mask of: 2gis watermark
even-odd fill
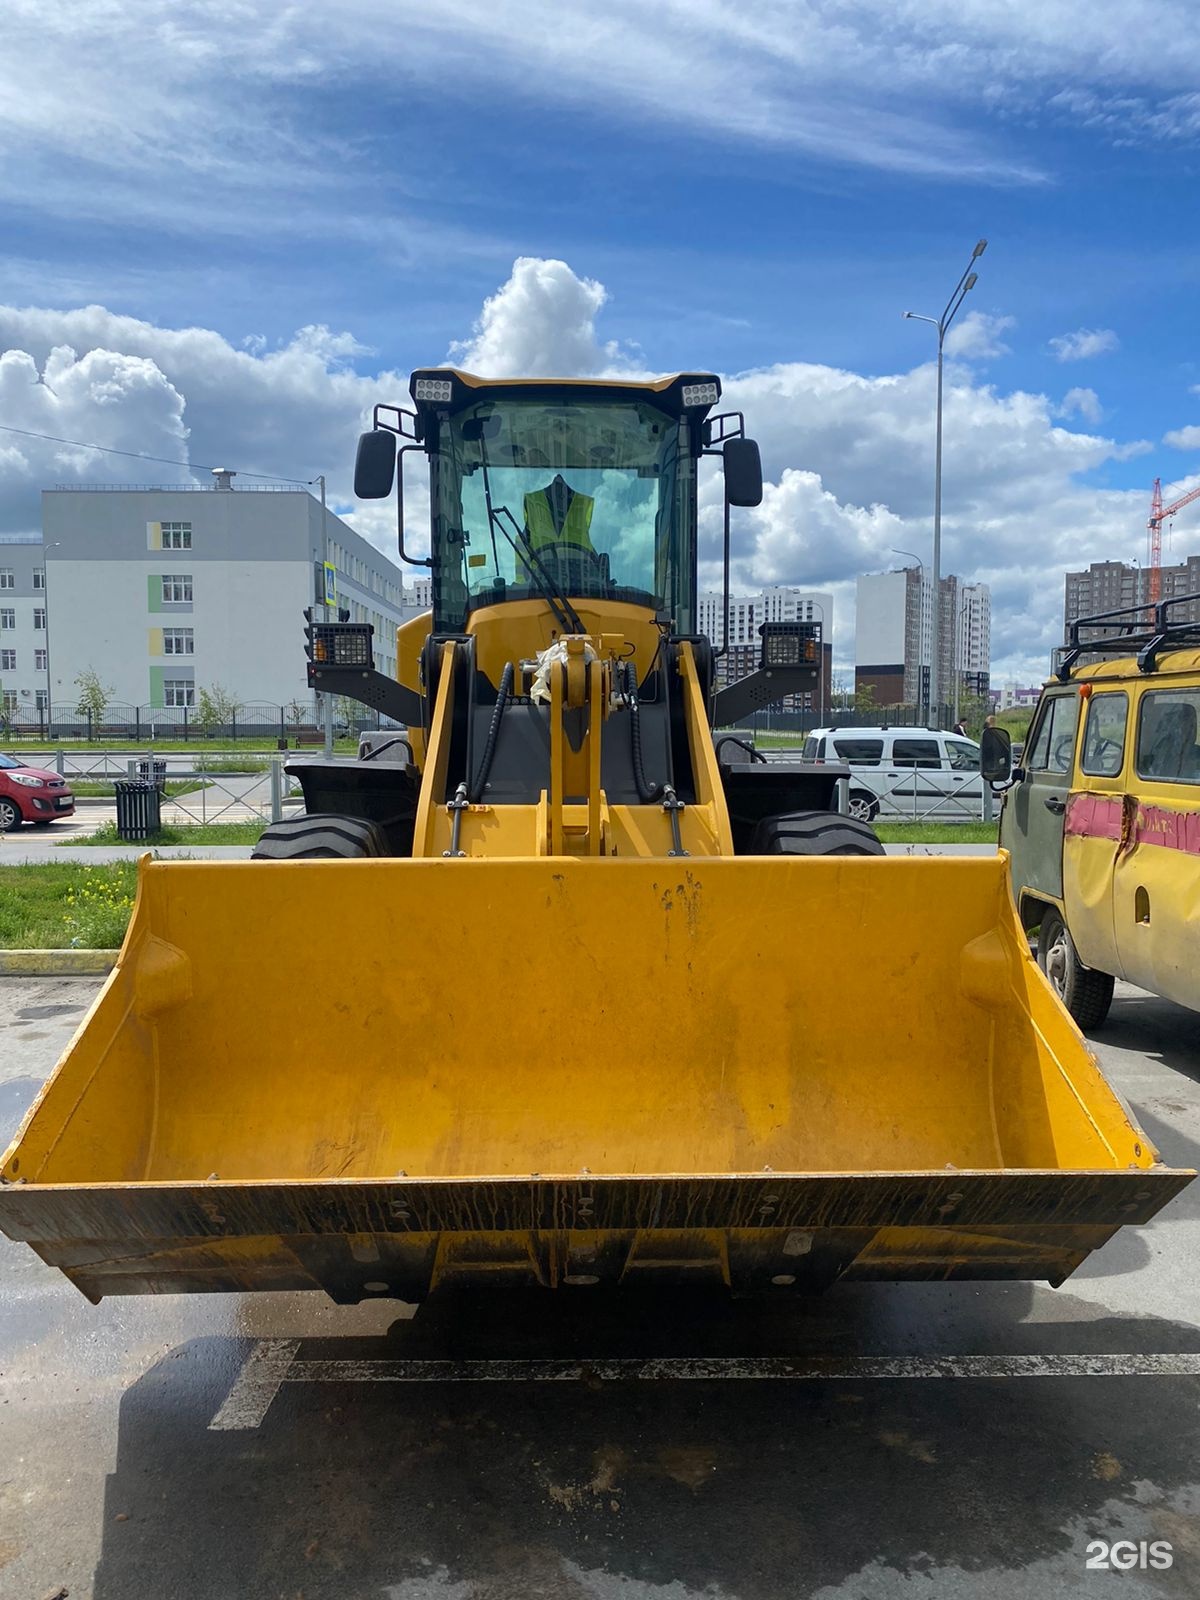
[[[1097,1539],[1086,1544],[1086,1569],[1122,1572],[1171,1569],[1175,1560],[1172,1544],[1165,1540],[1134,1540],[1124,1539],[1109,1541]]]

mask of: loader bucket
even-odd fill
[[[418,1300],[438,1283],[633,1284],[665,1279],[777,1294],[854,1278],[1063,1278],[1122,1224],[1145,1222],[1194,1175],[1161,1166],[1028,955],[1000,856],[990,859],[377,860],[262,863],[142,862],[137,906],[120,962],[2,1160],[0,1228],[61,1268],[85,1294],[321,1288],[342,1302],[380,1294]]]

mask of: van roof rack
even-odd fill
[[[1069,624],[1067,643],[1055,669],[1055,676],[1062,682],[1068,681],[1071,670],[1082,654],[1113,655],[1135,654],[1138,668],[1143,672],[1155,672],[1161,651],[1192,643],[1200,645],[1200,621],[1171,620],[1171,608],[1200,600],[1200,591],[1081,617]],[[1086,628],[1108,629],[1096,639],[1080,640],[1080,630]]]

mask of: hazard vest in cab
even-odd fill
[[[524,512],[531,545],[535,552],[552,545],[566,544],[578,547],[591,554],[596,554],[590,539],[589,529],[594,509],[593,497],[573,492],[560,528],[557,524],[547,491],[543,489],[524,495]]]

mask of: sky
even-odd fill
[[[980,237],[989,243],[946,347],[943,569],[993,586],[993,683],[1037,681],[1062,630],[1063,571],[1101,558],[1143,559],[1153,478],[1170,498],[1200,483],[1200,215],[1200,39],[1190,0],[672,0],[575,9],[541,0],[252,5],[249,0],[93,0],[79,8],[6,0],[0,19],[0,425],[183,462],[157,464],[0,432],[0,533],[37,530],[40,488],[60,482],[175,482],[219,465],[305,480],[326,474],[332,504],[390,554],[393,514],[351,499],[354,440],[376,401],[404,402],[409,369],[450,360],[490,376],[716,369],[762,447],[768,484],[762,508],[735,514],[734,578],[741,591],[780,582],[833,590],[836,659],[852,663],[854,577],[931,554],[935,329],[901,314],[939,315]],[[702,482],[702,575],[719,571],[720,490],[715,471]],[[1200,551],[1200,501],[1178,516],[1166,559]]]

